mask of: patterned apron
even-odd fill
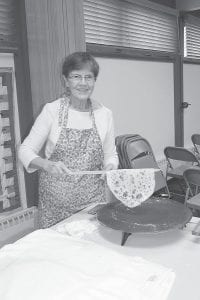
[[[51,226],[68,217],[92,203],[105,202],[105,182],[101,177],[101,175],[75,175],[53,176],[44,171],[41,170],[39,180],[39,201],[38,205],[39,217],[39,228],[45,228]],[[60,135],[54,150],[49,159],[52,161],[61,161],[71,170],[101,170],[103,167],[103,160],[104,158],[101,140],[96,127],[93,109],[90,101],[90,113],[92,121],[92,128],[80,130],[79,129],[67,128],[69,105],[69,100],[64,98],[61,102],[59,114],[59,125],[62,126]]]

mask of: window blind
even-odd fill
[[[126,1],[114,0],[84,0],[84,18],[86,42],[91,43],[118,46],[141,49],[154,50],[170,52],[176,52],[178,48],[178,30],[176,13],[172,14],[146,7],[139,4]]]
[[[185,16],[184,21],[184,56],[187,58],[193,58],[200,59],[200,19],[196,17],[190,16]]]
[[[16,13],[15,6],[18,4],[14,3],[17,1],[15,0],[0,0],[0,41],[13,42],[16,40]]]

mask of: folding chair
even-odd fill
[[[199,191],[200,185],[200,169],[196,168],[190,168],[186,170],[185,170],[183,174],[184,179],[187,187],[187,190],[185,198],[185,205],[186,205],[194,212],[196,209],[200,214],[200,189]],[[196,235],[200,235],[200,222],[199,222],[192,232],[192,234]]]
[[[192,142],[194,147],[194,152],[196,156],[198,159],[199,161],[200,159],[200,134],[193,134],[191,137]]]
[[[179,179],[177,181],[180,186],[184,194],[185,192],[179,180],[183,178],[183,174],[185,170],[193,166],[197,166],[200,167],[200,163],[199,162],[195,155],[190,151],[182,147],[177,147],[169,146],[164,149],[164,153],[167,161],[166,181],[168,177]]]

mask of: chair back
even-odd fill
[[[200,134],[193,134],[191,137],[192,143],[195,145],[200,145]]]
[[[198,160],[194,154],[190,151],[185,148],[181,147],[177,147],[169,146],[164,149],[164,153],[168,161],[169,161],[169,159],[180,161],[195,163],[199,166],[200,166],[200,164]]]
[[[133,143],[129,143],[127,149],[127,156],[128,160],[130,163],[131,168],[158,168],[158,164],[157,163],[151,147],[149,143],[144,139],[141,138],[139,139]]]
[[[200,186],[200,169],[198,168],[188,168],[188,169],[184,171],[183,176],[188,187],[192,185],[196,186]]]
[[[197,146],[200,146],[200,134],[193,134],[191,137],[192,142],[194,147],[195,152],[198,154],[200,154],[199,147]]]
[[[184,171],[183,176],[184,179],[187,187],[187,191],[186,193],[185,200],[186,202],[189,198],[189,195],[194,196],[199,192],[200,182],[200,169],[198,168],[189,168]],[[199,204],[200,206],[200,203]]]

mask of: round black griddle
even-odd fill
[[[192,217],[192,211],[184,205],[176,201],[172,200],[168,198],[162,198],[152,197],[144,202],[140,205],[136,207],[132,208],[127,207],[119,201],[113,202],[107,204],[97,212],[97,218],[100,223],[104,225],[113,229],[122,231],[122,238],[121,245],[124,245],[129,235],[133,233],[158,233],[184,227],[186,223],[188,223]]]

